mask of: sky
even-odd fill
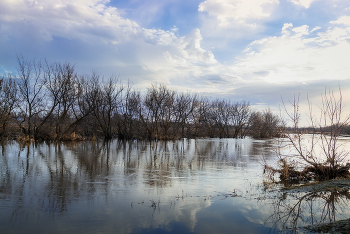
[[[270,108],[276,112],[281,105],[283,99],[285,103],[300,95],[301,106],[307,110],[306,98],[315,103],[319,103],[320,98],[325,89],[337,92],[340,86],[346,111],[350,112],[350,0],[157,0],[0,0],[0,74],[16,74],[17,54],[29,59],[46,59],[50,62],[71,62],[80,74],[91,74],[92,70],[104,77],[115,75],[124,83],[130,81],[137,89],[142,90],[154,84],[164,84],[172,89],[199,93],[217,98],[225,98],[234,101],[249,101],[251,105],[259,109]]]

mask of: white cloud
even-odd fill
[[[256,79],[272,83],[286,83],[316,81],[329,80],[335,79],[342,80],[350,79],[350,69],[348,65],[350,58],[350,25],[346,27],[331,27],[326,31],[310,37],[309,32],[309,27],[305,25],[299,27],[295,27],[291,24],[284,24],[282,31],[281,36],[275,36],[252,42],[245,50],[246,54],[235,66],[242,77],[251,77],[246,79],[255,82]],[[336,21],[337,22],[344,22],[343,17]]]
[[[178,47],[179,51],[182,56],[181,57],[188,60],[190,60],[185,63],[190,64],[205,63],[214,64],[218,62],[214,59],[214,55],[209,51],[204,51],[206,50],[202,49],[200,43],[202,39],[202,37],[199,29],[193,29],[190,34],[182,38],[181,39],[180,44]]]
[[[272,10],[271,5],[277,4],[280,2],[277,0],[206,0],[200,4],[198,8],[199,12],[206,12],[210,15],[215,17],[219,22],[219,26],[228,27],[233,26],[231,25],[239,24],[254,27],[256,26],[256,20],[259,19],[265,18],[270,16]]]
[[[332,24],[343,24],[347,26],[350,26],[350,16],[341,16],[338,20],[334,21],[331,21]]]
[[[289,34],[289,30],[288,29],[293,27],[293,24],[291,23],[284,23],[283,27],[282,28],[282,33],[285,34]]]
[[[184,37],[175,36],[176,28],[166,31],[158,29],[149,29],[143,28],[133,21],[123,16],[123,10],[108,6],[106,0],[78,0],[74,1],[62,0],[53,1],[49,0],[31,1],[22,0],[0,1],[0,51],[14,54],[23,52],[25,56],[34,57],[50,57],[56,60],[55,54],[67,53],[61,56],[66,60],[70,57],[84,56],[78,64],[90,69],[105,67],[104,71],[117,72],[123,77],[133,79],[134,82],[143,84],[151,82],[158,82],[169,83],[170,78],[197,76],[203,75],[206,70],[209,75],[208,70],[217,63],[212,53],[201,48],[202,35],[197,28]]]
[[[292,31],[296,33],[295,37],[300,37],[304,35],[309,35],[309,26],[305,25],[298,27],[292,29]]]
[[[75,1],[60,0],[56,1],[45,0],[37,1],[14,0],[0,3],[1,14],[0,19],[3,24],[7,25],[10,30],[2,33],[14,34],[17,28],[17,33],[22,34],[21,28],[32,31],[32,35],[41,40],[50,41],[53,36],[57,36],[72,39],[76,39],[93,42],[101,40],[108,43],[118,43],[127,40],[133,35],[137,33],[140,28],[136,23],[122,17],[122,12],[115,8],[104,5],[107,1],[95,0],[91,0],[85,1],[81,0]]]
[[[232,65],[231,71],[241,82],[236,81],[227,87],[232,87],[231,92],[238,96],[256,103],[263,102],[275,108],[280,104],[281,96],[285,101],[292,100],[293,95],[301,94],[301,105],[303,113],[307,113],[306,93],[314,103],[320,103],[320,94],[324,91],[325,87],[336,91],[340,85],[342,91],[344,104],[349,105],[350,95],[350,69],[348,62],[350,59],[350,25],[345,24],[337,25],[345,19],[341,17],[325,31],[313,34],[309,34],[309,27],[305,25],[298,27],[293,27],[291,23],[284,24],[280,35],[269,37],[254,41],[244,50],[245,55],[238,58],[238,61]],[[347,107],[345,115],[350,113]]]
[[[318,1],[316,0],[288,0],[297,5],[298,5],[302,6],[306,8],[309,8],[311,3],[315,1]]]
[[[76,63],[76,67],[88,73],[94,68],[107,76],[116,73],[123,79],[129,79],[136,85],[145,86],[153,82],[160,82],[179,89],[206,92],[214,95],[240,95],[251,101],[267,102],[259,99],[263,96],[268,100],[274,94],[283,93],[286,87],[299,87],[295,84],[325,83],[333,79],[342,80],[350,79],[350,69],[348,65],[350,58],[350,27],[348,15],[331,22],[328,30],[322,23],[323,32],[318,26],[310,29],[308,25],[300,25],[296,26],[291,23],[284,24],[280,35],[261,37],[242,50],[243,56],[232,54],[232,58],[237,57],[236,62],[220,64],[212,52],[202,46],[202,37],[213,35],[224,41],[227,34],[232,33],[237,34],[242,33],[246,35],[247,30],[256,33],[260,28],[252,30],[244,24],[252,25],[256,23],[262,25],[261,21],[270,17],[273,7],[279,1],[248,1],[208,0],[200,4],[202,10],[210,26],[206,25],[200,29],[194,29],[185,36],[178,36],[175,28],[168,31],[142,27],[135,22],[125,17],[123,10],[108,5],[107,1],[91,0],[79,0],[75,1],[59,0],[54,2],[47,0],[34,1],[16,0],[2,0],[0,4],[0,65],[2,69],[10,70],[6,64],[10,57],[20,53],[29,58],[47,58],[51,61],[60,60]],[[214,48],[221,46],[217,41],[213,40]],[[254,98],[254,93],[260,93],[260,97]],[[217,28],[220,23],[226,26]],[[280,100],[278,95],[274,100]]]
[[[317,26],[310,31],[310,32],[314,32],[315,31],[321,29],[321,27]]]

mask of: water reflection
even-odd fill
[[[297,200],[299,195],[289,195],[284,199],[274,199],[272,206],[269,199],[256,201],[261,197],[262,167],[258,161],[262,154],[268,160],[274,160],[273,152],[274,144],[273,140],[231,139],[202,139],[192,140],[184,139],[179,141],[159,141],[155,142],[137,141],[127,141],[64,143],[31,143],[24,146],[12,141],[1,145],[0,168],[0,233],[42,232],[59,233],[94,233],[98,232],[141,233],[157,232],[166,233],[230,233],[234,231],[249,233],[268,233],[272,225],[279,230],[291,225],[282,213],[287,211],[291,200]],[[266,224],[266,220],[276,220],[275,224]],[[313,199],[308,197],[301,200],[309,202]]]
[[[325,182],[330,185],[329,187],[311,186],[303,187],[282,192],[272,200],[272,206],[274,211],[267,221],[272,224],[272,227],[279,232],[283,231],[295,233],[304,232],[310,232],[315,229],[314,227],[322,225],[330,225],[335,224],[340,220],[350,218],[350,212],[348,208],[350,204],[349,181],[344,184],[336,184],[336,182]],[[349,229],[343,229],[342,232],[343,232]],[[329,233],[323,229],[324,233]],[[346,224],[349,225],[350,221]]]

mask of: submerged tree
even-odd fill
[[[64,134],[66,133],[65,129],[66,130],[71,121],[72,111],[78,97],[81,93],[79,87],[79,80],[77,75],[74,70],[74,66],[69,63],[56,63],[50,64],[46,63],[46,70],[45,74],[47,82],[45,86],[47,91],[50,102],[50,106],[47,111],[44,119],[41,124],[42,127],[45,123],[50,120],[52,128],[54,129],[55,135],[56,140],[62,139]]]
[[[118,109],[122,103],[122,93],[124,86],[119,83],[116,77],[110,77],[106,84],[100,83],[99,76],[95,74],[92,80],[93,92],[94,94],[91,100],[93,104],[93,108],[92,113],[95,118],[97,122],[98,129],[103,133],[104,139],[108,140],[113,138],[115,126],[115,118],[118,114]]]
[[[173,109],[174,109],[174,116],[173,120],[174,124],[173,131],[174,138],[179,131],[180,128],[181,130],[181,137],[183,138],[187,136],[191,135],[193,123],[194,121],[193,115],[196,109],[197,103],[197,96],[196,94],[192,95],[188,93],[187,94],[183,93],[181,93],[176,95]],[[186,135],[185,133],[185,128],[186,130]]]
[[[39,61],[34,60],[32,61],[25,60],[22,56],[18,56],[18,72],[19,78],[17,83],[19,92],[18,96],[19,98],[19,104],[20,114],[22,117],[23,121],[20,122],[20,126],[25,135],[27,135],[32,138],[38,123],[38,119],[42,113],[45,107],[44,102],[45,93],[44,93],[43,89],[47,81],[44,76],[44,69],[43,64]]]
[[[6,135],[6,128],[11,117],[12,112],[15,107],[15,105],[17,102],[17,88],[16,84],[10,75],[7,76],[9,77],[4,77],[0,78],[0,137]]]
[[[253,112],[250,116],[250,123],[251,135],[255,138],[267,138],[280,137],[281,135],[281,131],[283,124],[283,122],[281,118],[277,115],[272,113],[271,109],[267,109],[262,112],[258,111]]]
[[[99,75],[95,73],[85,76],[77,74],[73,65],[68,62],[62,63],[58,62],[52,63],[24,59],[22,56],[18,56],[18,65],[15,79],[1,77],[0,82],[1,93],[0,116],[1,131],[0,135],[5,136],[11,135],[19,139],[44,140],[66,140],[102,137],[106,139],[117,137],[121,139],[172,139],[200,137],[243,138],[250,134],[257,138],[276,137],[272,127],[276,118],[269,112],[252,112],[249,102],[242,101],[236,102],[223,99],[213,99],[195,94],[177,92],[163,85],[153,85],[144,93],[133,90],[131,84],[123,85],[113,76],[104,84]],[[10,126],[11,121],[11,131],[6,127]]]
[[[304,132],[300,127],[300,122],[299,99],[295,99],[291,103],[293,111],[289,112],[284,104],[284,108],[286,113],[293,125],[293,131],[284,131],[284,135],[288,140],[289,145],[291,145],[295,153],[289,154],[279,154],[280,160],[279,169],[266,165],[267,171],[273,175],[279,172],[281,181],[306,180],[320,180],[333,179],[339,177],[347,177],[350,175],[349,171],[350,167],[348,156],[348,151],[345,150],[340,140],[341,135],[350,121],[350,115],[343,117],[343,108],[341,91],[339,89],[339,94],[337,98],[333,91],[326,91],[322,96],[322,104],[320,107],[320,115],[317,119],[314,115],[312,103],[309,100],[309,121],[310,123],[309,132]]]

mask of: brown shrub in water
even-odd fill
[[[309,121],[311,124],[308,138],[305,139],[306,134],[299,129],[300,117],[298,99],[291,102],[294,112],[288,112],[284,106],[286,112],[293,125],[293,132],[285,131],[284,136],[290,143],[286,146],[291,146],[297,153],[293,155],[289,154],[283,155],[280,150],[283,146],[278,147],[278,155],[279,159],[277,169],[265,163],[265,172],[271,180],[277,172],[281,182],[292,182],[316,180],[327,180],[337,178],[341,178],[349,177],[350,163],[348,158],[349,152],[343,148],[343,146],[339,139],[344,130],[349,124],[350,120],[350,116],[342,117],[343,108],[341,90],[337,99],[333,92],[329,91],[322,95],[322,104],[320,108],[321,117],[315,118],[313,115],[311,102],[309,100]]]
[[[293,166],[283,159],[279,159],[279,169],[276,169],[270,166],[266,165],[265,164],[264,173],[270,175],[268,176],[272,179],[277,172],[279,174],[279,178],[281,182],[294,183],[305,181],[315,180],[320,181],[325,180],[329,180],[337,178],[350,178],[350,165],[349,163],[343,166],[337,164],[335,167],[327,166],[321,164],[313,166],[307,166],[301,171],[295,169],[295,166]]]

